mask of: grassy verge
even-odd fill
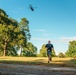
[[[47,60],[47,58],[45,57],[0,57],[0,63],[4,63],[15,64],[19,64],[32,65],[42,65],[56,67],[76,67],[76,59],[70,58],[58,58],[56,57],[52,58],[52,63],[51,61],[48,65]]]

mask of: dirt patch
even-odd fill
[[[0,75],[75,75],[76,73],[76,68],[68,68],[64,67],[66,68],[60,67],[53,67],[43,66],[39,65],[41,66],[37,65],[24,65],[10,64],[6,64],[0,63]]]

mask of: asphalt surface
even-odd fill
[[[43,66],[39,65],[41,66],[37,65],[25,65],[11,64],[6,64],[0,63],[0,75],[76,75],[76,68],[72,68],[62,67],[51,67]]]

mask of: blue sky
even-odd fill
[[[17,21],[21,21],[19,20],[24,17],[29,21],[29,27],[31,35],[31,40],[30,40],[38,49],[38,53],[43,44],[46,44],[48,40],[52,40],[51,41],[54,46],[54,47],[56,54],[60,53],[61,52],[65,53],[68,48],[68,45],[69,41],[74,40],[76,40],[76,0],[0,0],[0,8],[1,8],[6,11],[6,12],[9,16],[10,17],[11,17],[17,20]],[[28,7],[29,7],[29,6],[30,3],[33,7],[37,7],[33,13]]]

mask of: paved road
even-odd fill
[[[4,64],[0,63],[0,75],[76,75],[76,68],[69,68],[63,67],[65,68],[55,67],[49,67],[45,66],[31,65],[24,65],[10,64]]]

